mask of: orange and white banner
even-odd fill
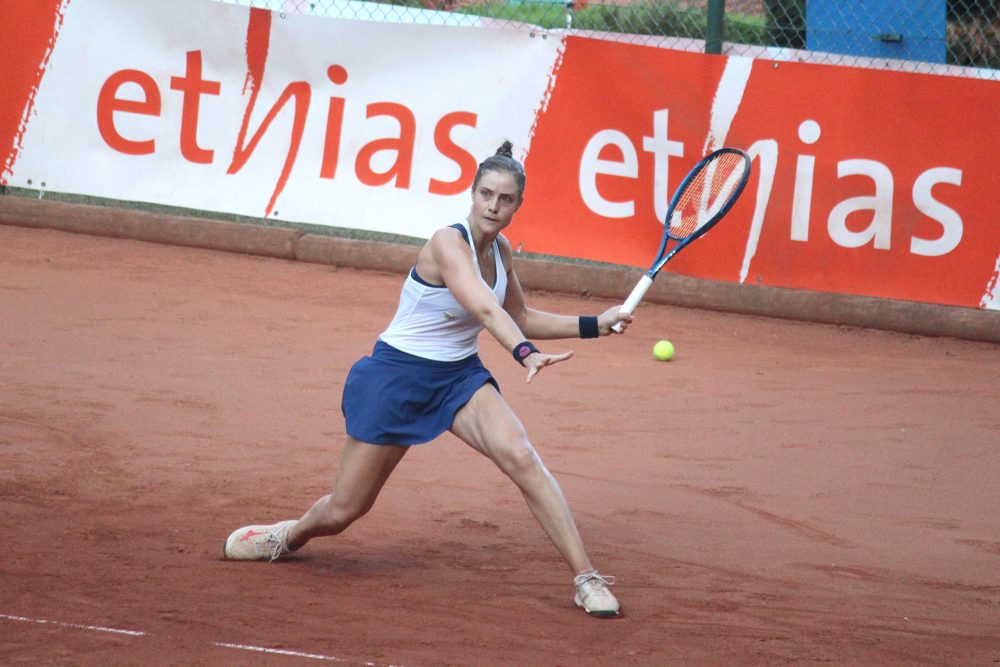
[[[423,237],[465,215],[475,165],[509,138],[529,171],[526,202],[507,236],[524,251],[646,267],[652,260],[670,195],[690,167],[712,147],[741,146],[754,157],[754,174],[744,196],[721,225],[670,263],[666,270],[711,279],[1000,310],[1000,202],[993,196],[998,140],[987,130],[1000,122],[1000,82],[698,54],[530,29],[403,24],[285,15],[206,0],[39,0],[1,5],[0,184]]]
[[[30,109],[16,139],[6,179],[9,184],[69,192],[317,224],[361,228],[420,237],[466,214],[468,188],[483,153],[492,153],[506,136],[524,150],[562,44],[531,33],[489,28],[459,29],[288,16],[206,0],[103,0],[99,2],[51,1],[49,32],[37,38],[43,44],[54,35],[54,46],[19,87],[31,90]],[[0,12],[15,14],[3,24],[16,27],[21,17],[38,11],[7,5]]]

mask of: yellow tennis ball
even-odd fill
[[[654,358],[660,361],[668,361],[673,357],[675,350],[673,344],[666,340],[660,340],[653,346],[653,354]]]

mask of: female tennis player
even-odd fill
[[[632,318],[614,307],[597,316],[565,316],[530,309],[514,271],[510,243],[501,235],[522,203],[526,177],[521,163],[512,157],[510,141],[479,166],[472,188],[472,208],[465,222],[438,230],[423,247],[404,284],[396,314],[370,354],[353,365],[345,384],[342,401],[347,435],[331,493],[317,500],[300,519],[244,527],[234,531],[223,545],[226,559],[274,560],[299,549],[315,537],[339,534],[372,507],[381,489],[410,446],[431,441],[447,430],[493,461],[518,486],[531,511],[574,573],[575,603],[596,617],[619,617],[620,605],[608,588],[614,578],[601,576],[591,563],[561,489],[536,452],[521,423],[500,394],[497,383],[478,357],[478,335],[484,327],[527,371],[528,383],[543,369],[571,358],[572,352],[552,354],[539,351],[529,339],[591,338],[611,334],[616,323],[626,327]]]

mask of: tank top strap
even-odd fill
[[[459,230],[466,242],[472,245],[470,237],[468,228],[462,223],[455,223],[449,227]]]
[[[500,251],[499,240],[494,238],[493,245],[494,254],[496,263],[498,280],[501,273],[505,276],[506,268],[503,263]],[[472,247],[473,245],[471,238],[470,230],[465,222],[461,222],[450,225],[449,227],[459,230],[466,242]],[[478,272],[482,277],[482,272],[479,263],[477,254],[473,247],[473,258]],[[494,283],[494,288],[496,287],[496,283]]]

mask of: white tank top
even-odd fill
[[[429,284],[418,276],[415,265],[405,280],[395,316],[379,339],[397,349],[419,357],[440,361],[457,361],[478,353],[478,336],[483,327],[454,297],[446,286]],[[500,255],[499,243],[495,240],[492,244],[496,266],[496,283],[491,287],[498,304],[503,307],[507,285],[507,276]],[[471,235],[467,221],[451,226],[460,230],[471,247]],[[483,281],[476,251],[473,247],[473,257],[478,278]]]

